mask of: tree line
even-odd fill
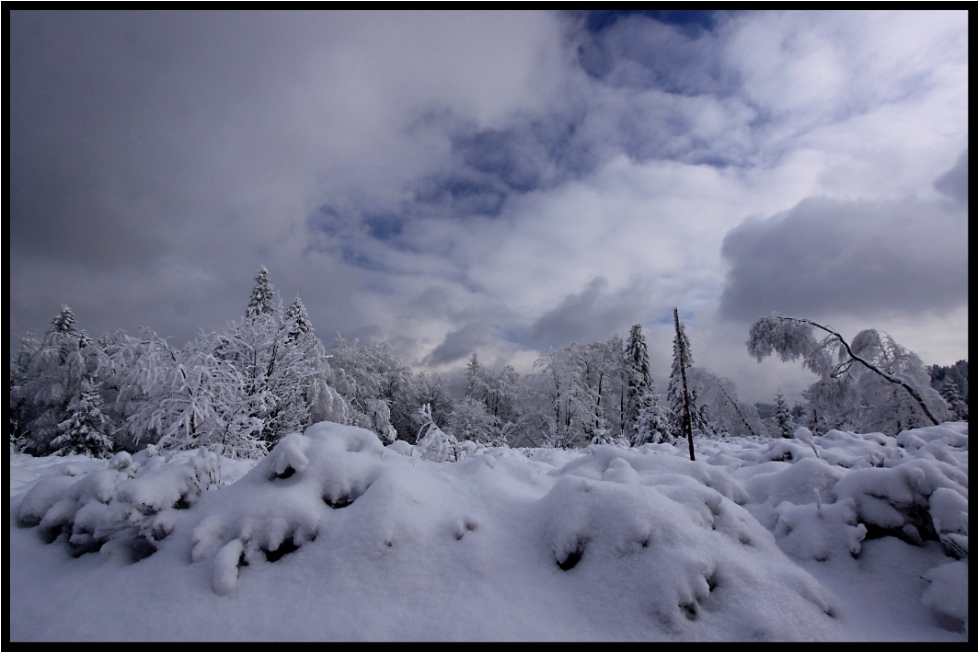
[[[869,359],[889,380],[847,363],[827,364],[831,345],[804,336],[814,323],[757,320],[747,349],[759,359],[777,350],[785,360],[800,356],[821,378],[806,391],[803,409],[790,410],[779,391],[775,414],[762,420],[755,405],[740,400],[733,382],[693,363],[691,342],[677,316],[672,363],[664,393],[655,384],[641,324],[633,325],[627,337],[550,349],[538,358],[531,373],[522,375],[510,366],[495,370],[482,364],[474,351],[466,367],[463,387],[453,387],[438,374],[415,373],[383,342],[369,346],[337,336],[329,350],[317,336],[299,296],[284,310],[264,266],[259,270],[243,319],[229,323],[226,331],[202,335],[179,349],[145,327],[136,338],[120,330],[92,339],[77,325],[72,310],[65,305],[41,338],[29,332],[9,360],[10,444],[34,455],[81,453],[104,457],[121,450],[132,452],[151,445],[167,451],[209,447],[231,457],[260,458],[284,436],[322,420],[366,427],[386,441],[417,442],[419,430],[431,423],[458,440],[488,445],[574,447],[595,443],[635,446],[686,437],[686,423],[694,436],[790,436],[797,425],[806,425],[817,434],[832,428],[893,432],[925,423],[928,411],[936,419],[967,418],[967,363],[963,363],[964,395],[960,391],[961,367],[943,370],[941,392],[931,387],[928,372],[917,357],[877,331],[863,331],[848,352]],[[908,397],[893,380],[903,380],[918,393],[919,402]]]

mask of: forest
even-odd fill
[[[414,373],[385,342],[367,345],[338,336],[328,349],[317,335],[298,295],[285,310],[264,266],[259,270],[243,319],[229,323],[225,332],[204,334],[179,349],[146,327],[135,337],[118,329],[94,340],[77,324],[71,309],[64,305],[42,337],[29,332],[9,355],[10,445],[33,456],[80,453],[106,459],[119,451],[208,449],[231,458],[259,459],[284,437],[324,420],[373,430],[385,443],[431,444],[448,460],[468,445],[569,448],[608,443],[626,447],[691,438],[704,437],[791,438],[799,426],[819,435],[833,429],[896,435],[905,429],[967,419],[967,360],[948,367],[929,365],[881,331],[866,329],[850,340],[805,317],[765,316],[753,324],[746,348],[758,360],[777,353],[784,361],[799,359],[819,377],[804,393],[805,403],[790,407],[780,391],[771,405],[742,402],[732,381],[694,364],[692,343],[677,316],[672,365],[664,388],[654,382],[641,324],[633,325],[625,339],[616,334],[605,341],[549,349],[536,360],[531,374],[521,375],[512,367],[489,369],[473,351],[465,371],[464,386],[454,386],[438,374]]]

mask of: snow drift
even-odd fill
[[[820,565],[857,564],[867,540],[889,538],[930,551],[917,604],[947,620],[950,630],[967,631],[967,423],[906,431],[898,438],[833,431],[819,438],[801,431],[797,439],[700,440],[695,463],[685,458],[684,445],[650,444],[635,449],[600,445],[578,450],[466,447],[456,463],[426,460],[423,449],[402,443],[385,447],[371,431],[324,421],[285,438],[258,463],[227,460],[207,451],[161,456],[152,449],[103,461],[77,457],[39,471],[10,502],[21,532],[37,532],[70,578],[84,569],[105,594],[126,595],[142,582],[156,585],[137,600],[92,600],[113,606],[111,616],[85,604],[54,602],[76,617],[35,627],[24,622],[31,569],[13,567],[11,620],[13,639],[161,638],[171,640],[831,640],[853,636],[848,600],[816,579]],[[170,626],[154,634],[145,628],[146,614],[165,614]]]

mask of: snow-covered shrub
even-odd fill
[[[459,460],[460,445],[458,440],[452,435],[444,432],[436,425],[431,417],[430,405],[426,405],[421,408],[420,412],[424,422],[418,432],[416,448],[420,453],[422,459],[438,462],[455,461]]]
[[[869,537],[894,536],[918,545],[927,540],[940,540],[931,511],[931,498],[937,490],[943,488],[960,496],[967,502],[967,473],[947,463],[929,459],[912,459],[890,468],[865,468],[851,470],[836,483],[835,490],[840,499],[850,498],[854,501],[860,522],[867,524]],[[949,505],[948,494],[942,493],[935,498],[938,505]]]
[[[816,503],[798,505],[785,501],[775,508],[776,525],[773,532],[781,549],[791,556],[800,559],[813,559],[824,562],[842,551],[854,556],[859,554],[868,529],[859,522],[852,498],[829,504],[822,504],[816,492]]]
[[[185,510],[194,504],[206,488],[216,480],[219,461],[214,453],[202,450],[194,454],[183,454],[180,459],[167,464],[164,457],[145,452],[135,457],[121,451],[108,462],[107,467],[73,475],[60,474],[41,479],[25,495],[18,508],[17,521],[23,527],[38,527],[46,538],[52,541],[64,533],[76,554],[99,550],[109,539],[125,539],[144,548],[153,545],[172,531],[175,520],[172,510]],[[140,466],[135,458],[150,460],[145,466]]]

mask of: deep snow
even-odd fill
[[[431,449],[399,442],[386,446],[370,431],[324,422],[284,439],[259,462],[223,459],[212,452],[119,454],[110,461],[76,456],[36,458],[9,452],[9,641],[479,641],[967,641],[968,423],[906,430],[897,437],[832,431],[816,438],[801,428],[794,439],[697,439],[695,462],[689,460],[686,442],[627,448],[596,446],[578,450],[462,447],[450,452],[455,461],[433,462]]]

